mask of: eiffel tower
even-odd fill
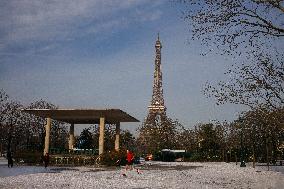
[[[173,145],[173,138],[174,134],[175,126],[167,116],[166,113],[166,107],[164,101],[162,83],[161,59],[161,52],[162,46],[158,33],[158,37],[155,44],[156,55],[155,56],[155,65],[153,87],[153,92],[152,96],[151,103],[148,107],[148,114],[140,129],[140,133],[138,139],[140,143],[141,149],[145,154],[148,153],[152,154],[158,150],[171,148]]]
[[[156,41],[155,48],[156,50],[155,63],[154,79],[153,84],[153,92],[152,97],[151,104],[148,108],[148,114],[146,119],[145,124],[150,124],[154,122],[161,121],[161,122],[165,120],[166,118],[166,108],[164,102],[163,92],[162,85],[162,80],[161,61],[161,51],[162,45],[159,38],[159,33]]]

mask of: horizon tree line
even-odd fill
[[[137,155],[156,154],[163,149],[183,149],[190,153],[190,161],[234,161],[238,160],[241,146],[240,141],[243,136],[247,160],[263,161],[270,160],[275,160],[283,156],[283,150],[279,148],[284,141],[284,108],[280,108],[273,110],[261,109],[257,109],[245,112],[237,119],[231,122],[198,123],[192,128],[186,128],[177,121],[167,117],[167,121],[158,125],[145,126],[143,122],[138,129],[138,137],[135,138],[133,134],[127,130],[122,130],[121,135],[121,149],[132,149]],[[1,152],[10,150],[14,152],[21,151],[42,151],[44,144],[45,131],[44,127],[45,123],[45,119],[24,113],[20,110],[25,107],[18,102],[12,101],[2,89],[0,95],[0,109],[1,113],[0,120],[0,130]],[[76,136],[76,148],[98,149],[99,125],[93,125],[84,129],[79,136]],[[51,132],[51,148],[67,148],[68,144],[68,128],[66,124],[54,120]],[[106,125],[105,134],[105,150],[110,151],[114,150],[115,128],[111,125]],[[28,105],[26,108],[44,108],[56,109],[58,107],[43,100],[39,100]]]

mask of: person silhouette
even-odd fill
[[[8,167],[10,168],[11,167],[12,169],[13,165],[13,160],[11,151],[8,151],[7,153]]]
[[[44,156],[43,161],[44,159],[44,165],[46,169],[49,163],[49,153],[47,152]]]

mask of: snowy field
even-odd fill
[[[100,189],[117,188],[128,188],[137,189],[156,188],[163,189],[168,188],[172,189],[177,188],[199,188],[218,189],[225,188],[232,189],[245,188],[266,189],[271,188],[284,189],[284,174],[276,171],[267,171],[267,167],[259,166],[255,169],[249,166],[241,168],[233,163],[180,163],[174,162],[170,163],[160,162],[153,162],[151,165],[135,166],[141,170],[141,175],[134,170],[126,172],[126,176],[122,176],[125,171],[123,167],[102,168],[88,167],[49,167],[46,169],[38,166],[16,166],[10,169],[5,165],[0,165],[0,188],[6,189],[15,188],[24,189],[37,188],[41,189],[46,188],[54,189],[59,188],[96,188]],[[279,171],[284,171],[284,166],[278,166]],[[275,170],[276,166],[271,168]]]

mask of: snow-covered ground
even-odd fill
[[[218,189],[225,188],[254,188],[259,189],[273,188],[284,189],[284,174],[276,171],[267,171],[266,167],[259,166],[255,169],[249,166],[242,168],[232,163],[194,163],[184,162],[180,163],[174,162],[170,163],[160,162],[153,162],[152,164],[140,167],[141,175],[134,170],[126,172],[126,177],[122,175],[126,171],[121,167],[106,168],[84,167],[49,167],[46,169],[42,167],[32,166],[16,166],[10,169],[5,165],[0,165],[0,188],[19,188],[23,189],[34,188],[100,188],[106,189],[111,188],[144,188],[172,188],[214,188]],[[280,170],[284,170],[284,166],[278,166]]]

